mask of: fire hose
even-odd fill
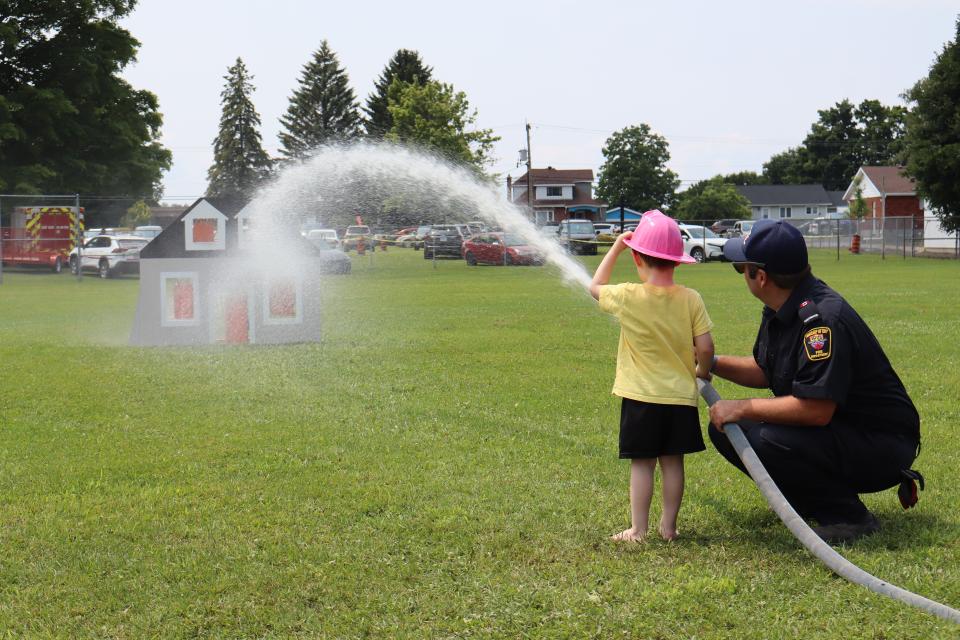
[[[960,611],[911,592],[879,579],[856,566],[838,553],[812,530],[787,501],[770,476],[738,424],[729,423],[723,425],[726,434],[738,455],[769,505],[790,531],[806,549],[837,575],[879,594],[886,596],[960,625]],[[721,397],[709,382],[698,379],[699,392],[710,407]]]

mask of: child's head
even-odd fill
[[[632,248],[633,258],[638,268],[644,266],[650,269],[660,270],[667,269],[673,270],[679,263],[675,260],[670,260],[645,254]]]
[[[627,246],[634,250],[634,260],[643,259],[649,267],[657,267],[647,259],[658,259],[666,262],[673,266],[679,263],[690,263],[696,261],[691,257],[683,253],[683,242],[678,225],[675,221],[657,210],[652,210],[644,213],[637,228],[626,242]],[[636,257],[639,252],[640,258]]]

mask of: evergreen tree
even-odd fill
[[[207,196],[236,196],[246,199],[250,198],[255,190],[269,175],[272,165],[272,161],[262,147],[259,130],[260,118],[250,97],[254,88],[251,82],[253,78],[248,72],[242,60],[238,57],[234,66],[228,68],[228,73],[224,78],[226,83],[221,95],[222,112],[219,133],[214,142],[214,161],[208,172]]]
[[[287,112],[280,120],[284,130],[280,132],[281,153],[289,160],[304,158],[312,149],[325,143],[349,139],[359,136],[361,120],[355,94],[350,87],[347,74],[340,66],[336,55],[324,40],[310,62],[305,65],[301,74],[298,88],[291,97]]]
[[[928,200],[944,229],[951,231],[960,231],[960,119],[960,18],[957,19],[955,39],[947,44],[937,57],[928,74],[906,93],[905,97],[915,105],[909,113],[906,141],[906,173],[916,179],[918,192]]]
[[[399,49],[387,64],[376,83],[374,92],[368,96],[364,110],[366,114],[365,127],[368,135],[375,138],[383,137],[393,127],[393,118],[388,108],[389,100],[388,95],[389,89],[394,79],[410,84],[426,85],[432,78],[432,67],[425,66],[418,52],[405,49]]]
[[[156,97],[148,91],[134,90],[119,74],[135,57],[139,42],[118,23],[134,9],[134,0],[89,0],[67,3],[57,0],[5,0],[0,3],[0,188],[7,191],[117,195],[159,196],[161,173],[170,166],[171,154],[158,143],[162,121]]]

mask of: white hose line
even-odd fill
[[[724,424],[724,431],[754,481],[773,510],[803,546],[835,573],[848,580],[876,592],[933,614],[941,618],[960,624],[960,611],[911,592],[881,580],[861,569],[844,558],[814,532],[790,505],[771,478],[738,425],[734,423]],[[698,379],[699,392],[710,407],[721,397],[710,383]]]

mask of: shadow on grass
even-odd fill
[[[847,545],[834,546],[838,548],[858,548],[865,551],[876,550],[912,550],[941,547],[960,538],[960,525],[943,519],[937,514],[923,512],[908,514],[890,512],[877,514],[882,529],[877,533]],[[784,552],[796,548],[801,545],[772,510],[756,509],[738,509],[733,503],[703,495],[700,500],[703,505],[712,509],[722,516],[724,520],[741,531],[736,536],[737,542],[763,548],[769,551]],[[684,536],[685,541],[706,546],[729,541],[730,535],[716,535],[687,532]]]

